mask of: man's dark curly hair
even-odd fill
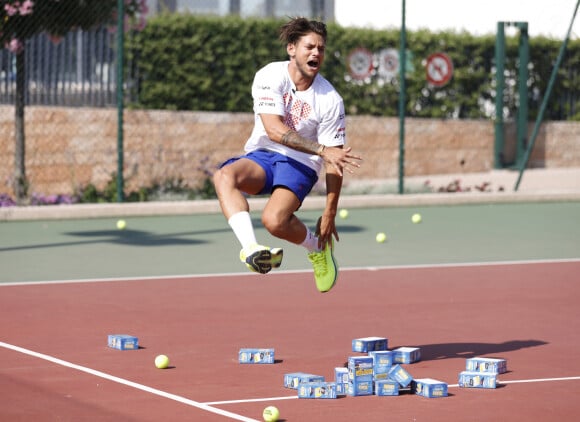
[[[300,38],[309,33],[313,32],[321,36],[326,43],[327,33],[326,25],[322,22],[308,19],[302,17],[298,17],[292,19],[280,28],[280,40],[286,44],[295,44]]]

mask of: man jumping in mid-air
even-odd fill
[[[327,31],[324,23],[296,17],[281,27],[280,38],[286,45],[289,61],[270,63],[256,73],[252,87],[255,117],[254,128],[245,146],[245,155],[227,160],[214,175],[214,182],[222,210],[241,245],[240,259],[253,271],[264,274],[280,266],[283,254],[282,249],[263,246],[257,242],[249,213],[249,205],[244,194],[256,195],[271,194],[262,214],[262,223],[272,235],[306,248],[314,270],[316,285],[320,292],[331,290],[336,281],[338,270],[333,254],[333,236],[339,240],[335,222],[344,169],[349,172],[359,166],[360,157],[351,153],[351,148],[345,148],[345,116],[343,100],[333,87],[319,72],[324,60]],[[324,163],[326,172],[326,205],[314,234],[295,214],[318,179]]]

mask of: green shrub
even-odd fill
[[[148,187],[142,187],[135,191],[125,192],[124,198],[124,202],[168,201],[175,200],[214,199],[217,197],[211,176],[207,175],[204,179],[200,187],[196,188],[189,187],[185,181],[181,178],[169,178],[161,182],[156,182]],[[118,202],[117,193],[117,177],[114,172],[103,190],[99,191],[93,184],[89,184],[83,187],[78,188],[74,198],[76,203],[107,203]]]
[[[151,19],[144,30],[131,38],[129,51],[139,80],[134,107],[153,109],[246,112],[252,112],[251,84],[255,71],[272,60],[287,60],[286,48],[276,39],[282,19],[244,19],[237,17],[212,17],[181,14],[162,14]],[[406,115],[417,117],[458,118],[489,118],[495,101],[495,35],[475,36],[465,33],[446,32],[434,33],[422,30],[407,32],[408,57],[406,87]],[[398,29],[380,30],[345,28],[332,24],[327,27],[329,32],[323,75],[333,83],[343,97],[349,115],[398,116],[399,86],[398,77],[391,80],[375,73],[365,81],[355,81],[349,76],[347,59],[354,48],[363,47],[374,53],[376,61],[379,51],[386,49],[399,49],[400,33]],[[561,120],[577,115],[580,101],[580,78],[577,71],[580,64],[580,39],[570,41],[544,117],[548,120]],[[535,119],[563,40],[530,38],[529,92],[530,104],[530,120]],[[447,86],[436,88],[427,83],[425,73],[425,59],[434,52],[445,52],[453,60],[454,76]],[[506,86],[512,86],[517,74],[519,37],[507,37],[506,42]],[[517,103],[517,90],[509,89],[504,94],[506,106],[513,116]]]

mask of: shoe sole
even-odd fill
[[[271,250],[270,248],[271,258],[271,264],[272,268],[279,268],[281,265],[283,257],[283,250],[280,248],[272,248]]]
[[[271,263],[272,255],[269,249],[262,249],[264,250],[259,250],[250,255],[246,257],[245,262],[248,267],[253,271],[261,274],[265,274],[269,272],[272,268],[272,261]]]

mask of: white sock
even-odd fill
[[[310,252],[321,251],[318,247],[318,238],[315,234],[311,232],[309,228],[307,226],[307,233],[304,241],[300,244],[304,247]]]
[[[253,244],[257,243],[250,215],[247,211],[244,211],[236,213],[229,218],[228,223],[232,229],[243,249]]]

